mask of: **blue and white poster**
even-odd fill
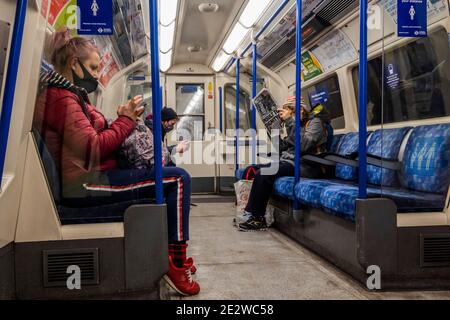
[[[397,0],[398,31],[398,37],[427,37],[427,27],[428,23],[427,10],[427,0]]]
[[[322,90],[317,90],[317,91],[310,94],[310,102],[312,107],[314,107],[319,104],[323,104],[327,102],[329,97],[329,95],[328,90],[324,89]]]
[[[78,0],[77,4],[79,8],[79,29],[77,30],[78,34],[83,35],[113,35],[113,1],[109,0]]]
[[[394,63],[389,63],[386,65],[385,78],[386,84],[390,89],[394,90],[398,88],[400,81],[400,77],[397,65]]]

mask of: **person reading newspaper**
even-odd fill
[[[248,202],[241,220],[238,225],[240,231],[260,231],[268,229],[265,219],[266,207],[272,193],[275,180],[280,177],[287,176],[293,176],[295,172],[294,162],[295,156],[295,113],[296,97],[288,97],[284,104],[277,110],[288,135],[280,141],[280,159],[277,173],[270,175],[265,174],[262,169],[271,165],[262,165],[252,166],[256,170]],[[310,153],[317,154],[326,151],[328,136],[327,128],[330,120],[326,109],[321,105],[313,109],[305,103],[303,99],[301,101],[301,119],[302,123],[301,134],[301,150],[302,154]],[[301,176],[307,178],[318,178],[321,174],[321,168],[317,167],[301,162]]]

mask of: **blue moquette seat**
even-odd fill
[[[274,186],[274,194],[287,198],[291,200],[295,200],[294,195],[294,190],[295,178],[293,177],[280,177],[275,181]]]
[[[435,212],[442,211],[445,206],[446,195],[450,179],[450,170],[448,165],[450,158],[450,124],[417,127],[412,132],[407,143],[403,158],[402,169],[399,176],[395,171],[376,167],[368,168],[368,182],[375,185],[368,188],[368,197],[383,197],[392,199],[396,204],[399,212]],[[356,200],[358,196],[358,186],[349,186],[335,185],[324,188],[320,196],[320,203],[323,208],[331,213],[339,215],[354,221],[356,209]],[[393,129],[384,130],[383,135],[375,133],[372,138],[375,140],[369,144],[368,151],[378,156],[393,159],[398,155],[403,137],[408,132],[409,128]],[[381,135],[385,143],[381,144]]]
[[[352,184],[357,178],[357,169],[347,165],[338,164],[336,167],[336,175],[337,179],[301,179],[299,183],[295,187],[295,196],[298,201],[306,205],[314,207],[320,207],[320,196],[323,190],[327,187],[342,184]],[[336,153],[342,156],[347,156],[357,151],[359,138],[357,133],[349,133],[340,138],[340,142],[337,146]]]
[[[331,146],[329,151],[328,149],[328,152],[333,153],[337,153],[337,152],[341,139],[346,135],[342,134],[338,134],[333,137],[333,140]]]
[[[317,206],[321,192],[325,187],[339,183],[346,183],[343,180],[309,179],[302,178],[300,182],[294,187],[294,177],[283,177],[276,180],[274,187],[274,193],[280,196],[293,200],[296,198],[301,202],[313,206]],[[352,133],[345,135],[338,135],[334,137],[330,153],[337,153],[344,156],[348,155],[356,151],[358,147],[358,135],[354,133]],[[345,165],[340,168],[345,170]],[[346,174],[344,177],[348,177]]]

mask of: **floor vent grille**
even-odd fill
[[[69,266],[75,266],[79,267],[81,275],[81,285],[91,285],[99,283],[98,252],[98,248],[94,248],[90,249],[53,250],[43,251],[43,269],[44,287],[66,287],[68,278],[74,273],[67,273]]]
[[[435,267],[450,266],[450,234],[445,234],[441,235],[421,235],[421,267]]]

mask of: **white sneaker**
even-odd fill
[[[238,214],[237,213],[236,218],[233,219],[234,226],[240,226],[238,225],[244,223],[248,221],[252,215],[251,213],[244,211],[246,212]]]

